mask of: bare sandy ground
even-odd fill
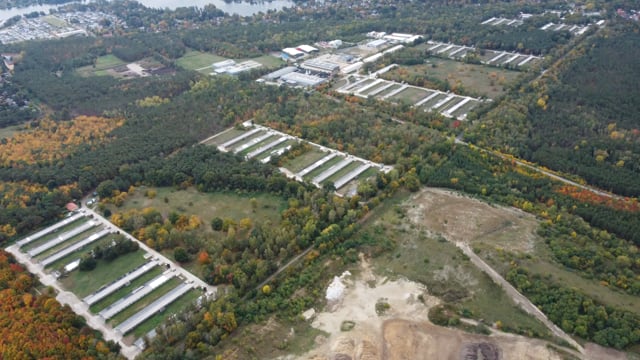
[[[483,242],[512,251],[529,253],[533,251],[538,223],[535,217],[516,208],[491,205],[449,190],[434,188],[427,188],[412,196],[408,210],[409,218],[416,224],[423,225],[433,233],[442,235],[452,242],[466,242],[472,245],[476,242]]]
[[[330,334],[328,338],[320,337],[316,339],[317,346],[308,353],[297,358],[319,360],[365,360],[476,359],[493,360],[504,359],[536,359],[553,360],[562,358],[556,352],[548,347],[545,341],[497,332],[490,336],[471,334],[455,329],[441,327],[431,324],[428,319],[428,309],[440,303],[438,299],[428,295],[423,285],[403,279],[393,281],[375,276],[370,270],[367,261],[362,260],[362,273],[354,278],[347,278],[345,283],[347,287],[340,302],[328,305],[328,311],[318,313],[311,325]],[[381,299],[389,304],[389,308],[381,317],[376,313],[375,306]],[[341,324],[346,320],[355,322],[355,327],[349,331],[341,331]],[[423,302],[417,298],[422,295]]]

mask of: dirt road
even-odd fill
[[[498,152],[486,149],[473,145],[477,149],[483,152],[491,154],[505,160],[513,161],[519,165],[535,171],[553,179],[594,193],[595,194],[615,199],[621,200],[625,197],[615,194],[587,185],[583,185],[548,171],[535,166],[513,157],[508,157],[505,155]],[[463,141],[457,137],[454,142],[465,146],[471,145],[468,143]]]
[[[552,331],[555,336],[565,341],[584,355],[584,350],[581,345],[548,319],[544,313],[540,310],[523,295],[519,292],[497,272],[472,251],[468,244],[461,242],[456,242],[455,245],[462,250],[464,254],[470,258],[471,262],[488,275],[489,275],[494,282],[503,288],[507,295],[513,299],[513,301],[525,311],[539,320]]]

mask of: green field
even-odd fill
[[[210,146],[218,146],[245,133],[245,130],[239,130],[235,128],[231,128],[223,132],[218,134],[213,138],[203,144]]]
[[[100,231],[102,226],[96,226],[86,230],[79,234],[68,239],[62,243],[55,246],[43,252],[35,257],[37,260],[41,260],[50,256],[62,250],[67,247],[79,242]]]
[[[226,60],[226,58],[209,53],[207,53],[196,51],[189,51],[184,55],[176,60],[177,65],[187,70],[193,70],[200,71],[204,73],[208,73],[211,72],[212,64],[218,62]]]
[[[436,105],[438,102],[446,98],[448,96],[447,95],[443,93],[439,93],[428,101],[422,104],[422,107],[426,110],[430,110],[432,106]]]
[[[325,184],[329,182],[334,182],[341,178],[343,176],[354,170],[360,166],[364,164],[363,163],[359,161],[354,161],[349,164],[343,168],[333,174],[321,184]]]
[[[394,84],[385,90],[377,94],[376,96],[381,98],[387,95],[400,88],[402,86],[399,84]]]
[[[119,324],[145,308],[150,304],[164,295],[168,293],[173,289],[180,285],[183,281],[176,277],[174,277],[169,280],[139,300],[135,302],[126,308],[109,320],[112,326]]]
[[[228,147],[226,148],[232,152],[236,152],[239,148],[245,144],[250,142],[254,139],[259,137],[265,134],[266,133],[263,129],[251,135],[240,140],[239,140]]]
[[[116,234],[108,234],[90,244],[86,245],[79,250],[77,250],[57,261],[46,267],[56,269],[66,265],[71,262],[82,257],[82,255],[90,253],[94,249],[99,246],[105,248],[111,245],[112,241],[116,239]],[[36,259],[43,260],[51,255],[56,252],[62,249],[56,247],[56,251],[50,254],[45,253],[40,255],[36,256]],[[85,235],[81,234],[79,240],[84,240],[91,235],[87,232]],[[68,246],[78,241],[69,242],[65,242],[63,248]],[[94,234],[102,230],[101,228],[97,228],[91,233]]]
[[[197,298],[201,296],[202,292],[195,289],[192,289],[177,299],[172,303],[166,306],[165,310],[151,317],[135,328],[131,333],[136,339],[143,336],[166,320],[170,315],[178,313],[185,309],[185,307],[195,302]]]
[[[427,91],[413,87],[409,87],[389,99],[397,100],[401,102],[406,103],[413,105],[428,95]]]
[[[377,89],[381,88],[388,85],[388,83],[386,82],[382,82],[380,83],[367,89],[366,92],[362,93],[362,94],[367,96],[373,92]],[[393,87],[392,85],[391,87]],[[382,92],[384,92],[383,90]]]
[[[59,228],[35,240],[28,244],[24,245],[21,249],[21,251],[25,252],[35,248],[59,236],[80,226],[89,221],[88,217],[81,217],[73,222]]]
[[[312,179],[331,167],[336,164],[345,159],[344,158],[343,156],[336,156],[331,159],[323,164],[304,176],[303,178],[307,180],[312,180]]]
[[[292,139],[289,139],[267,150],[255,157],[255,159],[261,161],[265,159],[270,156],[271,156],[271,154],[277,151],[285,148],[289,146],[292,146],[297,143],[297,141]]]
[[[516,71],[482,65],[468,64],[453,60],[431,57],[427,59],[428,63],[414,66],[401,66],[390,71],[383,76],[385,78],[398,80],[399,72],[407,72],[407,77],[411,77],[415,75],[435,78],[441,81],[448,81],[454,92],[459,93],[459,91],[455,91],[455,86],[461,85],[466,92],[494,99],[504,94],[507,91],[503,88],[513,82],[521,73]]]
[[[236,62],[241,62],[249,60],[252,60],[257,62],[261,64],[265,67],[270,69],[274,69],[279,67],[285,64],[285,63],[281,58],[272,56],[270,55],[264,55],[259,57],[239,60]]]
[[[378,172],[378,169],[373,167],[371,167],[365,171],[357,177],[356,176],[356,180],[361,181],[365,180],[372,177],[376,176]]]
[[[57,18],[53,16],[46,16],[42,18],[43,21],[53,26],[62,28],[68,26],[67,22],[61,19]]]
[[[3,127],[5,128],[0,128],[0,139],[4,138],[8,139],[12,137],[14,134],[27,131],[29,131],[24,128],[24,125],[12,125],[14,126]]]
[[[549,282],[558,284],[561,286],[568,284],[584,293],[588,296],[601,303],[627,311],[634,312],[638,311],[638,302],[637,297],[622,292],[612,287],[608,287],[601,285],[596,281],[587,279],[574,272],[567,269],[549,259],[554,259],[546,244],[540,242],[535,245],[535,256],[531,257],[521,257],[518,261],[521,267],[525,268],[533,274],[538,274],[547,278]],[[480,250],[479,254],[498,271],[504,275],[509,269],[509,262],[507,258],[501,260],[501,256],[492,248],[488,246],[476,246]]]
[[[186,190],[177,190],[173,188],[166,187],[162,188],[138,188],[134,194],[129,196],[121,208],[111,208],[114,212],[125,211],[132,209],[141,209],[152,206],[166,216],[173,211],[180,213],[199,215],[203,222],[202,228],[208,232],[212,232],[209,222],[215,217],[230,218],[238,221],[244,218],[251,218],[254,223],[269,221],[275,225],[280,223],[280,212],[286,207],[286,202],[281,198],[268,194],[251,194],[241,195],[234,193],[221,192],[215,193],[205,193],[199,192],[193,187]],[[144,196],[145,191],[149,189],[157,190],[157,195],[153,200]],[[251,205],[251,198],[257,199],[257,205],[254,212]]]
[[[305,153],[288,161],[283,164],[284,167],[293,172],[296,173],[300,171],[314,163],[327,155],[328,154],[324,152],[319,150],[314,149]]]
[[[113,55],[105,55],[97,58],[95,65],[91,65],[78,68],[76,71],[82,76],[100,76],[111,75],[106,71],[108,70],[125,64],[125,62]]]
[[[135,279],[130,282],[130,284],[116,291],[90,307],[91,312],[98,313],[105,308],[109,306],[125,296],[135,289],[156,277],[166,270],[164,267],[157,266],[146,273]]]
[[[239,152],[238,151],[238,155],[245,157],[247,154],[264,146],[267,145],[272,142],[277,140],[280,136],[275,134],[263,139],[263,140],[252,145]]]
[[[63,287],[77,295],[79,298],[83,298],[92,293],[104,285],[108,284],[124,275],[128,272],[147,262],[143,257],[144,251],[139,250],[137,251],[123,255],[110,262],[103,260],[99,260],[95,269],[91,271],[81,271],[77,270],[72,272],[66,277],[59,280]]]
[[[469,101],[464,105],[460,107],[455,111],[451,114],[453,115],[457,117],[457,116],[468,113],[472,109],[480,104],[480,102],[476,101]]]

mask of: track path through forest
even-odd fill
[[[512,300],[521,308],[526,312],[536,318],[541,322],[557,337],[565,341],[581,353],[584,354],[584,348],[579,344],[570,336],[548,319],[545,314],[532,303],[527,297],[523,295],[488,264],[472,251],[468,244],[461,242],[455,242],[455,245],[462,250],[465,255],[468,256],[473,264],[488,275],[495,283],[499,285]]]
[[[623,200],[625,199],[625,197],[602,190],[592,186],[578,183],[556,174],[551,171],[547,170],[541,168],[514,157],[510,155],[508,156],[499,152],[479,147],[463,141],[458,137],[455,140],[456,143],[466,146],[470,146],[470,145],[483,152],[491,154],[504,160],[513,161],[519,165],[535,171],[553,179],[591,192],[595,194],[614,199]]]

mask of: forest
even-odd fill
[[[171,254],[180,263],[197,262],[198,275],[211,284],[228,286],[228,295],[187,309],[160,328],[143,359],[197,359],[216,352],[218,343],[232,336],[238,327],[263,321],[274,315],[288,321],[318,303],[329,275],[325,263],[340,267],[357,261],[358,248],[365,244],[387,252],[391,246],[379,239],[353,237],[363,219],[399,192],[413,192],[425,185],[459,190],[490,202],[513,206],[537,216],[542,223],[538,231],[553,262],[584,279],[630,296],[640,296],[640,220],[636,199],[612,201],[564,185],[477,149],[473,144],[497,149],[576,176],[620,195],[638,196],[639,155],[635,97],[637,73],[637,24],[618,23],[585,37],[584,43],[563,33],[537,31],[535,21],[518,30],[477,25],[489,16],[516,16],[520,10],[538,13],[539,7],[500,1],[486,9],[453,1],[431,4],[428,12],[420,2],[400,6],[378,3],[359,10],[340,3],[317,11],[307,8],[255,15],[251,18],[223,17],[217,9],[147,10],[133,2],[91,3],[77,6],[120,10],[133,30],[108,38],[77,38],[2,46],[4,51],[20,53],[9,91],[40,104],[42,111],[16,115],[28,130],[0,143],[0,244],[6,244],[63,216],[63,204],[96,190],[104,203],[115,206],[110,220],[156,249]],[[173,62],[191,48],[233,58],[256,56],[287,46],[337,38],[359,42],[371,30],[421,33],[434,40],[546,55],[553,59],[566,56],[559,64],[549,61],[545,77],[527,73],[500,101],[482,107],[463,122],[393,103],[336,94],[329,85],[308,92],[257,84],[252,76],[211,78],[176,68]],[[287,152],[267,165],[196,144],[207,137],[248,119],[314,142],[395,167],[362,183],[353,197],[340,198],[331,191],[287,179],[276,167],[290,158]],[[640,343],[638,314],[603,304],[567,284],[551,281],[518,265],[517,257],[504,276],[534,301],[558,325],[579,338],[626,350]],[[120,210],[128,195],[141,186],[194,188],[203,193],[228,192],[251,196],[267,192],[286,203],[277,225],[246,219],[202,218],[181,210],[164,215],[154,208]],[[7,255],[0,255],[0,262],[10,269],[0,286],[8,304],[0,316],[16,311],[65,313],[58,324],[72,341],[64,346],[85,346],[86,353],[96,358],[114,358],[117,347],[100,340],[77,318],[46,295],[33,294],[34,280]],[[175,70],[174,74],[122,81],[106,76],[83,78],[75,69],[93,65],[98,57],[109,54],[130,62],[149,57]],[[305,258],[265,286],[258,286],[284,263],[309,248]],[[382,60],[410,64],[424,54],[411,48]],[[1,354],[14,354],[13,344],[27,344],[25,339],[5,344]],[[43,347],[34,357],[45,357],[61,349]],[[473,145],[467,147],[453,141],[460,134]],[[91,271],[91,262],[87,257],[82,270]]]
[[[17,263],[11,254],[0,249],[0,357],[7,359],[46,358],[123,359],[119,354],[119,345],[102,340],[100,333],[87,326],[84,319],[73,312],[70,307],[59,304],[48,290],[38,291],[39,285],[36,279]]]
[[[635,115],[639,112],[637,79],[639,69],[637,65],[638,47],[633,45],[640,41],[637,23],[619,23],[602,31],[571,51],[561,67],[550,69],[550,74],[526,87],[522,97],[507,99],[484,116],[483,124],[478,123],[471,131],[468,138],[479,145],[491,143],[493,147],[559,171],[578,175],[589,183],[623,196],[637,196],[640,192],[640,185],[637,180],[640,169],[640,133]]]

